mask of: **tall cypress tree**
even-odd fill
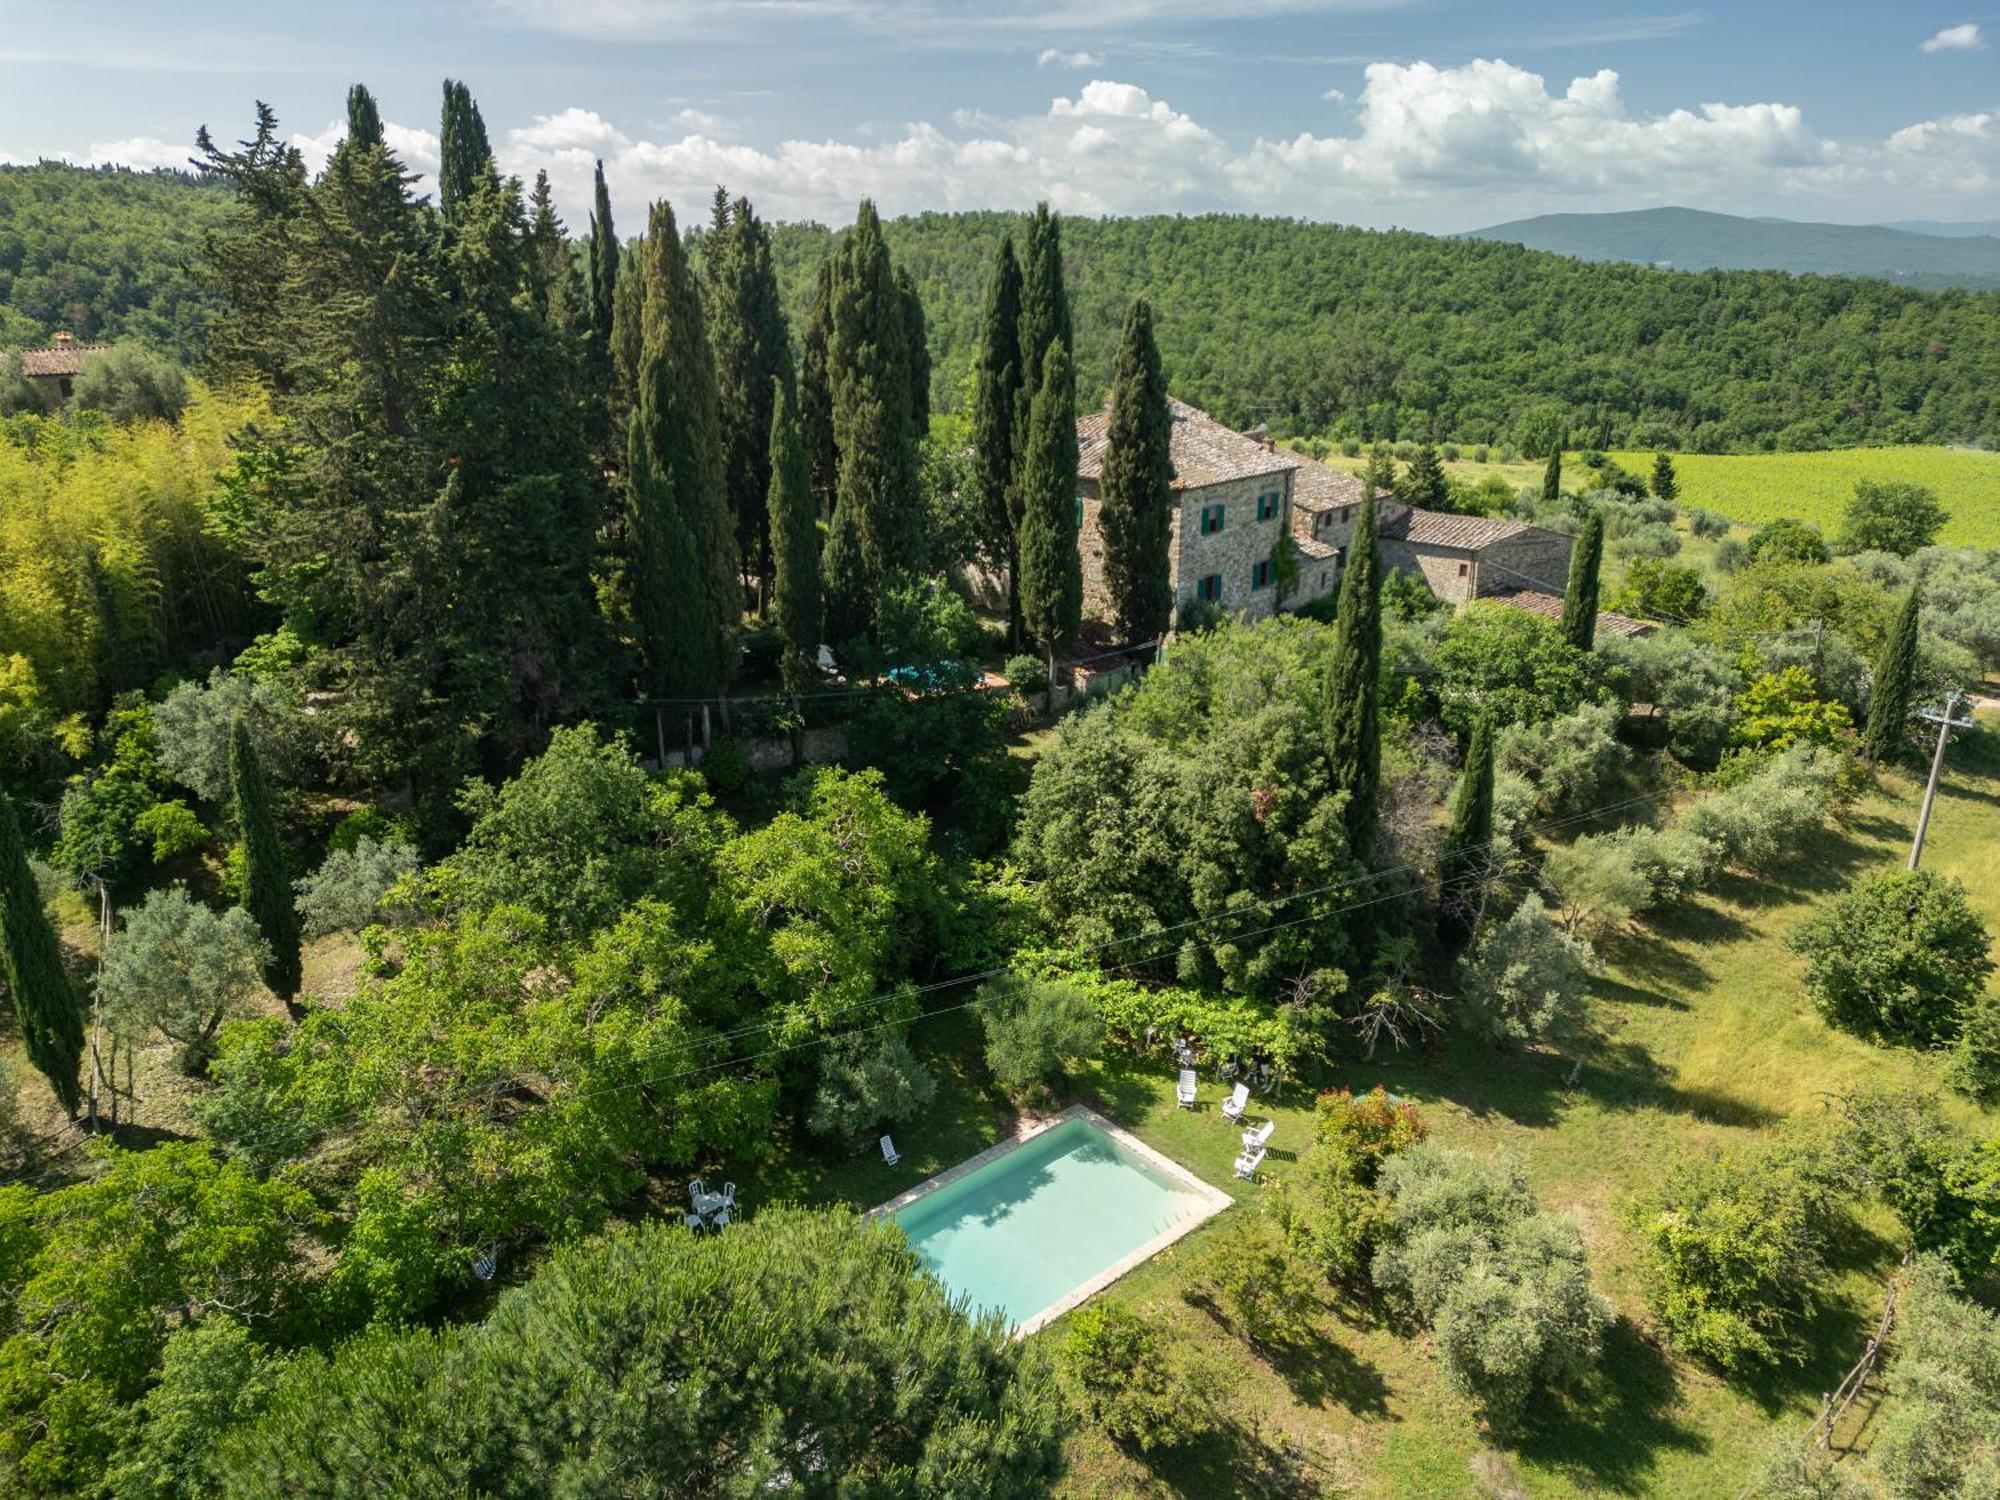
[[[818,532],[809,463],[794,400],[786,379],[774,378],[770,443],[771,484],[768,499],[774,573],[771,606],[783,644],[779,668],[787,691],[796,696],[815,680],[823,623]]]
[[[1397,488],[1398,498],[1413,507],[1437,511],[1448,509],[1449,493],[1446,478],[1437,448],[1428,442],[1418,447],[1409,464],[1403,484]]]
[[[62,964],[59,943],[45,913],[14,807],[6,794],[0,792],[0,975],[6,979],[20,1032],[31,1064],[44,1075],[64,1109],[74,1116],[80,1104],[80,1071],[84,1034],[79,999]]]
[[[897,267],[897,286],[901,296],[905,344],[908,355],[907,383],[909,392],[912,430],[919,443],[929,430],[931,362],[929,353],[927,320],[916,282],[907,267]]]
[[[653,692],[659,696],[702,698],[717,696],[728,678],[741,611],[741,590],[734,535],[720,473],[719,422],[714,374],[698,291],[669,204],[654,204],[638,264],[643,309],[637,390],[628,443],[627,504],[632,602]]]
[[[1676,471],[1671,456],[1663,451],[1656,454],[1651,477],[1651,490],[1656,497],[1671,502],[1677,500],[1679,491]]]
[[[1074,387],[1067,346],[1059,343],[1051,347],[1043,364],[1042,386],[1033,405],[1021,467],[1022,516],[1020,534],[1022,616],[1029,636],[1043,646],[1050,664],[1052,685],[1055,654],[1073,643],[1080,623],[1082,598],[1081,566],[1075,514],[1078,453],[1072,393]]]
[[[833,282],[828,356],[837,465],[834,538],[846,553],[850,537],[858,556],[858,568],[843,554],[841,568],[828,568],[829,614],[851,629],[858,621],[872,627],[879,588],[914,564],[922,546],[918,452],[908,385],[911,366],[904,299],[874,205],[865,199],[841,248]]]
[[[381,146],[384,142],[383,128],[378,106],[371,93],[364,85],[356,84],[350,88],[347,101],[347,139],[363,146]]]
[[[1021,380],[1019,330],[1022,275],[1011,236],[1003,236],[988,281],[978,343],[973,358],[971,473],[983,539],[989,558],[1007,569],[1011,595],[1018,568],[1010,502],[1014,473],[1014,432]]]
[[[814,490],[823,513],[830,510],[837,482],[838,459],[833,426],[833,402],[829,347],[831,334],[833,293],[838,258],[835,254],[820,263],[801,340],[800,417],[802,435],[806,445]]]
[[[1875,665],[1863,735],[1863,751],[1869,760],[1879,764],[1900,758],[1908,743],[1908,721],[1917,665],[1921,579],[1911,585],[1894,628],[1885,643]]]
[[[1552,503],[1560,499],[1563,455],[1563,439],[1559,438],[1553,446],[1546,462],[1541,491],[1541,500]]]
[[[273,993],[288,1003],[297,993],[301,979],[301,936],[289,872],[261,762],[245,721],[239,717],[231,728],[229,747],[230,778],[243,850],[243,906],[256,923],[269,949],[262,976]]]
[[[1025,493],[1023,487],[1032,408],[1041,395],[1045,364],[1052,349],[1059,344],[1070,357],[1063,362],[1071,383],[1068,396],[1073,415],[1075,402],[1072,323],[1064,276],[1059,219],[1044,202],[1038,205],[1028,227],[1024,254],[1017,341],[1020,355],[1020,378],[1016,393],[1014,424],[1014,483],[1008,499],[1010,524],[1017,536],[1023,523]],[[1018,575],[1026,565],[1018,561],[1010,573],[1010,623],[1019,623],[1024,608]]]
[[[438,208],[448,223],[457,219],[461,205],[483,186],[499,181],[483,118],[466,85],[449,79],[444,82],[440,137],[440,164],[438,180]]]
[[[1493,833],[1494,756],[1493,734],[1484,716],[1475,723],[1466,758],[1448,813],[1440,871],[1440,928],[1453,947],[1460,946],[1471,931],[1485,880]]]
[[[1373,850],[1380,778],[1379,710],[1379,667],[1381,647],[1378,502],[1372,490],[1364,500],[1347,552],[1338,596],[1336,641],[1325,701],[1325,742],[1333,784],[1349,793],[1345,817],[1350,852],[1358,863],[1368,864]]]
[[[708,323],[719,401],[723,470],[739,555],[759,581],[760,600],[768,591],[772,559],[767,505],[772,479],[773,392],[779,379],[789,380],[790,348],[768,230],[746,198],[726,203],[719,188],[715,222],[704,248]]]
[[[615,348],[620,252],[602,159],[595,164],[593,211],[590,216],[586,259],[585,360],[593,443],[601,467],[612,468],[624,443],[627,402],[620,400],[619,368]]]
[[[1563,601],[1561,629],[1568,641],[1580,650],[1593,649],[1600,593],[1600,576],[1604,537],[1604,525],[1601,513],[1593,508],[1574,539]]]
[[[620,254],[602,160],[596,161],[594,181],[594,208],[589,222],[588,275],[591,333],[608,356],[611,339]]]
[[[1154,337],[1150,306],[1144,297],[1135,300],[1128,312],[1116,362],[1106,449],[1099,482],[1099,523],[1103,539],[1105,580],[1121,638],[1132,643],[1162,636],[1172,621],[1173,595],[1170,571],[1173,467],[1170,454],[1171,427],[1166,383]]]

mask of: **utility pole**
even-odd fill
[[[1937,790],[1951,730],[1955,728],[1975,728],[1976,719],[1954,720],[1953,713],[1961,694],[1953,689],[1946,696],[1942,714],[1922,709],[1917,716],[1939,725],[1938,737],[1907,867],[1913,872],[1918,869],[1932,807]]]

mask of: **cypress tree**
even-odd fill
[[[378,107],[371,93],[364,85],[356,84],[350,88],[347,100],[347,139],[361,146],[380,146],[384,144],[383,129]]]
[[[774,570],[772,608],[783,644],[779,668],[787,691],[796,697],[815,679],[822,624],[819,540],[808,458],[794,400],[785,379],[774,379],[770,452],[771,481],[768,504]]]
[[[74,1116],[80,1104],[80,1074],[84,1035],[79,998],[64,968],[56,933],[48,921],[28,859],[24,839],[12,802],[0,792],[0,975],[5,977],[13,1002],[18,1026],[30,1063],[43,1074],[66,1111]]]
[[[1022,276],[1011,236],[1003,236],[988,281],[978,344],[973,359],[971,482],[975,493],[983,540],[991,560],[1005,567],[1009,578],[1010,619],[1018,619],[1018,606],[1013,600],[1018,564],[1010,504],[1014,475],[1014,431],[1021,380],[1019,329]]]
[[[239,717],[231,728],[229,748],[230,779],[243,851],[243,906],[256,923],[270,951],[262,975],[272,992],[287,1003],[297,994],[301,979],[300,927],[289,872],[261,762],[245,721]]]
[[[1426,443],[1419,447],[1410,462],[1404,484],[1398,489],[1398,498],[1413,507],[1441,511],[1448,508],[1449,492],[1439,453],[1434,445]]]
[[[1121,638],[1131,643],[1155,639],[1169,628],[1173,606],[1170,558],[1174,471],[1170,454],[1171,427],[1166,383],[1154,337],[1149,303],[1137,298],[1128,312],[1116,362],[1106,448],[1099,484],[1099,523],[1103,539],[1105,580]]]
[[[706,244],[705,272],[709,332],[718,393],[723,471],[739,556],[760,581],[760,600],[768,590],[772,559],[767,502],[772,482],[773,392],[780,377],[789,380],[790,350],[768,229],[744,197],[728,203],[719,188],[714,226]]]
[[[1863,736],[1863,752],[1870,761],[1880,764],[1897,759],[1908,745],[1907,723],[1914,686],[1919,638],[1920,581],[1911,585],[1895,626],[1876,661]]]
[[[1045,202],[1038,205],[1028,227],[1023,265],[1017,340],[1020,356],[1020,379],[1016,390],[1014,422],[1014,483],[1008,496],[1009,518],[1019,551],[1024,505],[1023,481],[1032,409],[1041,392],[1045,363],[1052,348],[1059,343],[1072,358],[1064,363],[1070,374],[1069,403],[1074,415],[1074,378],[1072,326],[1063,270],[1059,220]],[[1010,572],[1010,625],[1020,630],[1024,607],[1018,575],[1026,565],[1017,558]]]
[[[499,182],[483,118],[465,83],[446,79],[443,88],[438,186],[438,207],[448,223],[456,220],[464,202],[483,186]]]
[[[527,277],[532,304],[538,318],[554,324],[560,304],[558,292],[569,269],[569,257],[564,226],[554,207],[551,184],[546,170],[537,173],[529,203]]]
[[[1370,493],[1395,495],[1397,488],[1394,461],[1389,452],[1382,449],[1372,450],[1362,477],[1364,485]]]
[[[909,392],[912,433],[920,443],[929,430],[931,362],[929,353],[927,321],[917,285],[907,267],[897,267],[897,285],[901,298],[905,345],[908,355],[907,383]]]
[[[1652,492],[1658,498],[1671,502],[1677,500],[1679,491],[1676,472],[1670,455],[1665,452],[1658,452],[1655,457],[1651,479]]]
[[[1600,576],[1604,536],[1604,525],[1601,513],[1593,509],[1574,539],[1564,596],[1561,623],[1562,634],[1578,649],[1587,651],[1593,648],[1600,593]]]
[[[1494,756],[1493,734],[1484,716],[1475,723],[1465,762],[1448,811],[1440,870],[1440,925],[1452,946],[1460,946],[1469,934],[1478,908],[1493,834]]]
[[[631,598],[653,689],[657,696],[704,698],[717,696],[728,677],[741,610],[741,588],[734,538],[721,478],[716,386],[697,288],[668,203],[655,204],[638,264],[643,306],[637,396],[628,439],[627,508],[632,555]]]
[[[601,158],[595,166],[593,211],[590,217],[587,256],[586,359],[593,388],[596,442],[602,457],[608,459],[623,432],[623,409],[615,399],[618,386],[614,339],[620,252]]]
[[[837,450],[834,437],[832,383],[829,355],[833,292],[837,256],[830,256],[819,266],[801,342],[800,421],[809,461],[814,491],[823,512],[830,508],[837,481]]]
[[[1547,458],[1542,484],[1541,497],[1544,502],[1554,502],[1560,499],[1563,451],[1563,439],[1558,439]]]
[[[1027,444],[1021,456],[1020,595],[1023,620],[1029,636],[1043,646],[1050,665],[1052,689],[1056,653],[1073,643],[1080,623],[1082,597],[1081,564],[1076,523],[1077,440],[1072,398],[1073,384],[1067,347],[1061,343],[1052,346],[1043,364],[1043,381],[1031,412]]]
[[[1325,740],[1333,784],[1349,793],[1345,817],[1350,852],[1358,863],[1367,864],[1372,853],[1380,778],[1379,711],[1379,664],[1381,647],[1378,501],[1372,491],[1363,502],[1347,554],[1338,597],[1336,642],[1329,676],[1325,709]]]
[[[872,625],[879,588],[914,564],[921,547],[919,464],[908,385],[910,368],[904,299],[873,202],[864,201],[841,249],[833,281],[828,353],[834,442],[837,452],[835,537],[846,551],[850,537],[858,557],[828,571],[830,613],[850,627],[858,620]]]

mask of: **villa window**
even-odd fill
[[[1198,580],[1196,588],[1196,598],[1203,601],[1216,602],[1220,600],[1222,593],[1222,578],[1220,574],[1208,574]]]
[[[1200,522],[1200,534],[1209,535],[1221,532],[1225,524],[1225,506],[1221,504],[1202,507]]]
[[[1252,589],[1261,589],[1271,585],[1274,575],[1274,566],[1270,560],[1256,562],[1253,566]]]
[[[1279,513],[1282,498],[1280,492],[1269,492],[1258,495],[1257,519],[1261,522],[1275,519]]]

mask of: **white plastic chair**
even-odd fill
[[[1222,1106],[1222,1113],[1225,1119],[1233,1123],[1240,1120],[1249,1100],[1250,1092],[1247,1084],[1239,1082]]]
[[[880,1139],[880,1148],[885,1163],[892,1166],[898,1164],[900,1157],[893,1143],[891,1136],[885,1134]]]
[[[1179,1071],[1179,1077],[1176,1090],[1177,1102],[1180,1107],[1192,1109],[1196,1104],[1197,1084],[1197,1075],[1193,1069],[1184,1068]]]
[[[1267,1120],[1263,1124],[1245,1130],[1242,1136],[1242,1142],[1245,1153],[1263,1148],[1267,1145],[1275,1131],[1275,1120]]]
[[[1253,1180],[1267,1152],[1267,1148],[1261,1145],[1253,1149],[1247,1150],[1238,1156],[1233,1164],[1235,1177]]]

